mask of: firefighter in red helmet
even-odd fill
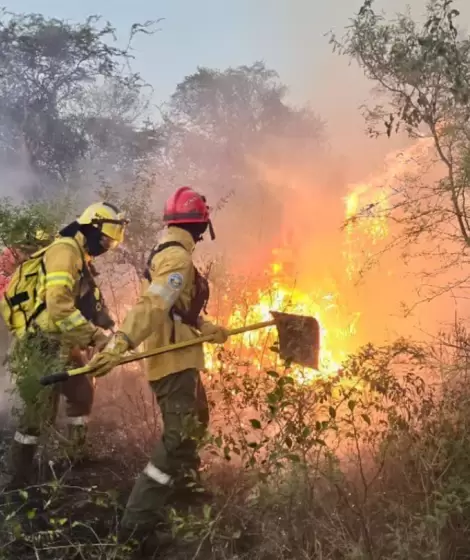
[[[121,327],[104,350],[93,358],[89,365],[95,369],[95,376],[104,375],[117,365],[123,354],[144,342],[146,351],[172,343],[191,339],[203,335],[212,335],[212,343],[224,343],[227,338],[227,330],[201,318],[209,297],[208,281],[197,271],[192,260],[192,254],[197,242],[201,241],[207,229],[214,240],[214,235],[206,199],[189,187],[180,187],[166,202],[163,219],[167,227],[162,239],[153,249],[149,257],[140,299],[127,315]],[[191,488],[197,489],[200,461],[197,451],[198,442],[205,433],[209,420],[208,402],[199,371],[204,368],[203,345],[197,345],[146,359],[146,367],[149,381],[160,407],[164,426],[162,437],[157,443],[150,460],[137,480],[128,501],[122,522],[124,533],[138,528],[145,533],[155,527],[174,491]]]

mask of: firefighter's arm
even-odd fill
[[[75,306],[74,287],[79,278],[80,270],[82,266],[82,259],[79,251],[70,246],[58,244],[49,249],[45,255],[44,261],[46,273],[45,278],[45,288],[46,294],[45,299],[49,316],[54,323],[62,333],[64,342],[84,348],[102,344],[105,335],[90,323]]]
[[[121,357],[125,352],[138,346],[165,320],[171,308],[178,299],[190,278],[192,262],[188,254],[182,249],[176,248],[172,251],[168,250],[163,254],[155,255],[150,270],[151,282],[132,309],[128,312],[120,329],[101,353],[95,356],[88,364],[94,376],[99,377],[106,374],[119,364]]]
[[[150,268],[151,281],[145,292],[141,296],[134,307],[128,313],[119,331],[128,338],[130,344],[134,349],[149,336],[161,323],[168,315],[171,308],[176,302],[189,281],[192,265],[191,259],[187,252],[179,248],[175,248],[172,250],[168,249],[163,253],[155,255]]]

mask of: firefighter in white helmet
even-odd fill
[[[90,268],[92,259],[119,245],[123,240],[127,221],[122,213],[112,204],[101,202],[90,205],[75,221],[63,228],[52,243],[34,254],[16,270],[0,303],[1,312],[16,341],[15,347],[20,349],[30,343],[38,347],[45,358],[38,363],[30,363],[30,369],[35,371],[34,378],[38,379],[51,371],[43,371],[47,362],[46,357],[55,356],[66,366],[83,366],[81,350],[92,348],[99,350],[107,343],[108,336],[85,317],[77,306],[85,284],[92,275]],[[11,449],[10,462],[13,486],[17,487],[30,482],[35,452],[42,429],[55,420],[59,393],[66,397],[69,428],[69,437],[82,446],[85,440],[87,418],[91,411],[94,393],[93,382],[86,376],[77,376],[53,389],[42,390],[37,381],[37,395],[32,394],[31,383],[23,396],[21,383],[16,382],[24,402],[24,407]],[[13,350],[12,370],[25,367],[24,355],[15,363]]]

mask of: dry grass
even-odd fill
[[[467,360],[462,354],[444,356],[433,349],[416,348],[401,341],[385,349],[366,348],[348,363],[342,378],[320,382],[314,387],[298,387],[285,372],[254,377],[245,372],[213,377],[208,392],[218,399],[213,432],[206,443],[204,455],[209,462],[205,482],[215,494],[214,502],[201,509],[174,509],[169,515],[175,535],[175,546],[158,551],[158,558],[225,560],[361,559],[374,560],[467,558],[470,523],[470,470],[467,463],[470,452],[470,391],[466,382]],[[115,538],[119,517],[134,476],[142,467],[159,429],[158,413],[145,381],[138,371],[115,372],[99,384],[91,431],[95,463],[72,469],[55,466],[55,476],[21,495],[4,496],[0,510],[3,518],[0,558],[52,558],[121,559],[134,557],[130,548],[116,545]],[[444,370],[449,376],[437,386],[429,381]]]

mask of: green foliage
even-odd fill
[[[455,21],[459,14],[450,0],[428,2],[425,24],[419,26],[409,15],[399,14],[394,21],[388,21],[372,9],[373,1],[367,0],[353,21],[343,43],[331,39],[340,52],[357,60],[367,77],[374,81],[390,102],[385,106],[378,106],[368,113],[372,125],[381,122],[385,125],[384,131],[389,135],[403,128],[412,136],[418,135],[422,124],[436,134],[438,125],[450,124],[448,120],[468,114],[468,103],[470,91],[470,39],[458,31]],[[370,133],[377,131],[371,128]]]
[[[39,230],[52,237],[57,233],[64,221],[64,217],[70,212],[70,204],[69,200],[65,198],[39,202],[35,201],[24,202],[20,204],[14,204],[9,198],[4,198],[0,200],[0,242],[4,247],[19,246],[31,243],[34,245],[34,237],[37,231]]]
[[[404,154],[403,167],[407,170],[383,186],[387,196],[386,208],[373,204],[359,213],[357,217],[379,216],[392,225],[386,248],[400,249],[403,258],[413,259],[416,267],[420,266],[427,285],[421,293],[425,302],[460,285],[463,278],[455,275],[456,266],[467,260],[467,252],[470,242],[468,207],[468,161],[470,79],[470,36],[457,28],[458,13],[452,0],[433,0],[428,2],[424,23],[416,23],[407,12],[388,19],[374,11],[373,0],[367,0],[352,21],[344,38],[340,41],[332,37],[334,48],[357,63],[376,88],[380,101],[377,105],[363,108],[369,133],[374,136],[385,132],[389,136],[403,131],[413,139],[418,139],[412,151]]]
[[[221,424],[208,439],[208,449],[214,457],[207,482],[217,497],[200,508],[175,505],[167,514],[176,546],[161,554],[163,558],[211,557],[219,560],[247,555],[254,559],[312,557],[315,550],[325,558],[367,559],[452,558],[465,549],[470,525],[468,455],[470,451],[470,397],[466,375],[468,360],[459,350],[437,360],[435,349],[400,341],[385,347],[366,346],[345,363],[341,375],[319,378],[312,386],[298,384],[295,371],[270,371],[256,376],[228,364],[210,383],[210,394],[219,401],[213,412],[214,427]],[[21,542],[42,552],[63,545],[69,554],[78,548],[90,558],[118,558],[130,551],[116,544],[114,526],[117,498],[91,487],[87,489],[58,480],[45,488],[39,501],[28,488],[15,507],[0,506],[0,513],[9,521],[2,525]],[[436,372],[442,372],[444,362],[453,375],[439,385],[432,383]],[[133,417],[141,432],[146,424]],[[136,378],[129,379],[135,391]],[[122,462],[128,461],[123,448]]]
[[[83,23],[73,24],[57,19],[48,19],[38,14],[16,15],[3,10],[0,16],[0,154],[9,164],[24,163],[17,159],[23,157],[26,148],[27,162],[41,179],[61,182],[69,178],[77,163],[88,154],[92,145],[102,144],[106,114],[102,120],[87,108],[90,91],[96,84],[110,83],[120,93],[121,111],[128,111],[130,103],[135,105],[144,84],[138,74],[124,71],[130,58],[131,39],[140,32],[149,32],[150,21],[144,25],[134,24],[131,29],[130,42],[125,50],[110,45],[116,31],[109,23],[99,27],[99,17],[90,17]],[[114,128],[115,141],[117,136],[117,124]]]
[[[112,496],[93,487],[70,486],[61,478],[48,483],[16,492],[8,492],[2,496],[5,500],[0,509],[0,539],[5,555],[0,558],[11,559],[19,557],[24,558],[42,556],[46,558],[57,558],[57,551],[61,550],[59,558],[73,557],[77,554],[85,555],[89,559],[113,558],[117,560],[128,558],[134,547],[133,542],[118,545],[115,531],[105,532],[99,529],[97,523],[103,514],[109,514],[115,519],[120,507]],[[82,513],[83,520],[76,519],[77,513]],[[63,511],[65,501],[67,512]]]
[[[468,405],[470,397],[464,375],[466,366],[460,363],[451,383],[434,384],[435,370],[442,371],[442,355],[439,362],[434,360],[434,350],[399,340],[389,347],[378,348],[368,345],[347,361],[338,377],[319,378],[312,386],[298,385],[294,372],[271,372],[257,379],[240,371],[233,372],[226,362],[214,387],[218,411],[223,411],[224,422],[218,434],[210,437],[211,452],[225,462],[230,459],[231,469],[240,466],[247,474],[247,489],[231,488],[238,496],[235,505],[233,496],[229,497],[231,513],[207,527],[213,547],[223,549],[223,543],[241,527],[236,518],[243,518],[244,530],[250,525],[250,534],[264,534],[250,549],[253,558],[270,558],[270,554],[280,558],[302,557],[312,550],[321,550],[324,558],[449,558],[465,541],[470,525],[468,491],[470,480],[465,456],[470,450]],[[221,492],[228,495],[227,482],[221,482]]]
[[[42,431],[53,421],[57,405],[57,392],[53,387],[43,388],[39,382],[40,378],[51,373],[63,371],[65,367],[65,360],[61,358],[58,343],[47,339],[41,333],[34,336],[27,336],[14,342],[8,357],[8,361],[14,384],[14,392],[18,394],[21,400],[20,408],[14,411],[24,429],[32,427]]]

